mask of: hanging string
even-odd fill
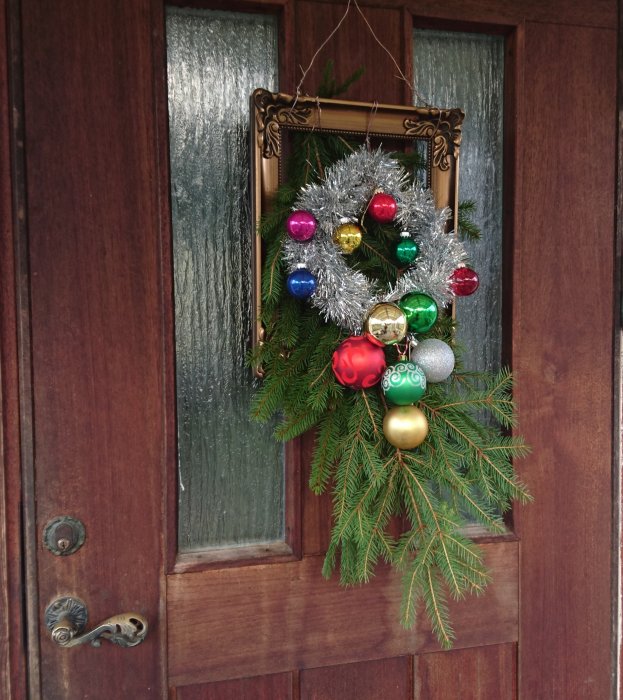
[[[292,108],[293,108],[300,94],[300,91],[306,76],[314,63],[317,57],[323,49],[337,32],[345,20],[350,10],[352,0],[348,0],[346,10],[337,24],[331,32],[315,52],[308,66],[303,72],[301,79],[296,87],[295,98]]]
[[[323,49],[335,35],[346,19],[350,11],[352,5],[354,5],[375,41],[387,54],[393,63],[397,71],[396,78],[404,82],[410,90],[412,103],[414,97],[417,99],[418,103],[428,107],[432,105],[419,93],[415,87],[414,82],[408,80],[392,53],[377,35],[359,5],[358,0],[348,0],[346,8],[342,16],[334,28],[318,48],[314,54],[307,68],[303,70],[302,76],[296,88],[295,99],[292,108],[294,107],[301,93],[301,89],[305,79],[316,59]]]
[[[389,49],[382,42],[378,37],[360,7],[357,0],[353,0],[355,6],[361,17],[368,28],[372,36],[378,44],[387,54],[399,73],[393,77],[401,80],[409,87],[411,94],[411,99],[412,103],[415,96],[418,101],[429,107],[430,105],[417,90],[415,87],[414,81],[409,81],[404,74],[395,58]]]
[[[370,111],[368,115],[366,131],[365,140],[366,147],[369,151],[371,150],[370,139],[370,134],[373,121],[378,109],[378,102],[379,101],[375,100]]]

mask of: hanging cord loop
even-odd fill
[[[415,87],[414,82],[408,80],[392,53],[382,41],[378,37],[359,5],[358,0],[348,0],[346,8],[342,16],[334,28],[318,48],[315,52],[307,68],[303,70],[301,65],[302,76],[296,88],[295,94],[295,98],[292,108],[296,105],[298,98],[301,94],[302,85],[311,68],[315,62],[317,57],[337,32],[345,21],[353,4],[363,20],[370,33],[376,42],[387,54],[395,66],[397,73],[394,77],[404,82],[409,88],[411,95],[411,102],[415,97],[418,103],[430,108],[430,103],[419,93]]]

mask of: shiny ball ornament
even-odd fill
[[[393,196],[382,192],[377,192],[370,200],[367,211],[371,218],[378,223],[384,224],[392,222],[395,218],[397,211],[397,203]]]
[[[302,242],[310,240],[315,234],[317,226],[317,222],[315,218],[310,212],[303,210],[297,210],[290,214],[286,222],[286,229],[290,237],[295,241]]]
[[[381,385],[385,396],[390,403],[397,405],[403,406],[415,403],[424,395],[426,388],[426,379],[424,371],[416,364],[411,361],[400,361],[395,364],[388,367],[384,373],[382,378]]]
[[[468,296],[474,293],[479,288],[479,276],[475,271],[467,267],[458,267],[452,274],[449,281],[451,291],[456,296]]]
[[[335,351],[332,358],[332,368],[338,382],[344,386],[354,389],[368,389],[379,382],[386,368],[386,363],[384,350],[371,342],[364,336],[351,336],[342,342]]]
[[[409,237],[404,237],[397,243],[395,251],[396,258],[400,265],[405,266],[409,265],[415,261],[419,253],[419,248],[416,242]]]
[[[339,225],[335,230],[332,237],[333,242],[336,243],[345,254],[350,254],[360,246],[362,239],[362,230],[360,226],[351,222],[347,222]]]
[[[392,345],[402,341],[405,337],[407,332],[407,320],[405,314],[399,306],[393,303],[387,302],[381,302],[372,307],[364,323],[364,331],[367,338],[372,342],[378,345]]]
[[[431,329],[437,320],[438,314],[438,308],[436,303],[433,298],[426,294],[421,292],[410,292],[401,298],[398,305],[404,312],[406,316],[409,330],[414,333],[424,333]]]
[[[410,356],[411,360],[421,368],[425,375],[428,382],[433,383],[441,382],[448,378],[454,369],[455,363],[455,357],[453,352],[449,345],[438,339],[430,339],[421,340],[411,351]]]
[[[428,433],[428,422],[424,413],[415,406],[410,405],[408,406],[396,406],[392,408],[386,413],[383,423],[383,428],[384,434],[388,442],[399,449],[407,450],[412,449],[418,446],[425,440]]]
[[[286,282],[289,293],[297,299],[307,299],[313,294],[317,286],[317,281],[314,275],[304,267],[299,267],[289,275]]]

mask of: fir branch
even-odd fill
[[[322,76],[321,81],[316,93],[321,98],[333,98],[346,92],[350,86],[356,82],[361,78],[365,71],[365,67],[359,67],[340,84],[337,83],[334,72],[334,61],[330,59],[325,65]]]
[[[417,600],[422,595],[423,589],[423,583],[427,573],[431,567],[431,563],[434,540],[431,536],[426,543],[421,545],[417,554],[412,561],[411,568],[403,577],[403,592],[401,610],[401,620],[404,627],[408,628],[412,627],[415,622]]]
[[[449,621],[448,611],[443,590],[432,569],[428,568],[426,571],[426,579],[423,596],[427,612],[432,623],[433,630],[444,649],[451,649],[453,641],[455,637],[453,629]]]
[[[404,169],[416,175],[425,171],[427,167],[427,157],[420,151],[416,149],[409,151],[396,151],[391,153],[391,157],[398,162],[399,162]]]
[[[266,252],[266,260],[262,277],[262,297],[265,315],[270,312],[278,300],[283,290],[283,284],[282,280],[283,272],[283,262],[281,256],[283,245],[283,237],[274,240],[270,243]]]
[[[481,239],[481,230],[475,222],[474,218],[476,214],[476,203],[472,200],[464,200],[459,203],[458,210],[458,234],[460,238],[474,241]]]
[[[323,493],[329,481],[333,467],[336,462],[343,426],[337,415],[333,412],[325,414],[324,418],[320,421],[312,460],[309,484],[313,492],[317,494]]]
[[[374,537],[378,538],[384,545],[388,561],[393,560],[393,547],[385,536],[384,531],[387,525],[391,511],[390,499],[395,498],[394,480],[396,476],[396,469],[395,466],[391,473],[387,484],[382,493],[382,498],[377,510],[377,512],[372,530],[373,536],[369,538],[368,542],[363,554],[362,563],[364,571],[364,580],[369,580],[372,571],[377,559],[376,553],[374,549]]]

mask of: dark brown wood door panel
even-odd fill
[[[186,685],[247,675],[255,676],[295,669],[346,663],[439,649],[423,615],[415,629],[407,631],[395,624],[400,602],[400,581],[382,568],[369,584],[344,590],[335,579],[328,582],[320,574],[322,560],[318,557],[306,557],[300,562],[208,571],[200,574],[170,576],[168,586],[168,640],[169,680],[174,685]],[[493,583],[483,597],[452,604],[452,611],[457,633],[457,645],[466,647],[517,640],[518,572],[518,542],[506,542],[485,545],[487,561],[493,572]]]
[[[17,314],[3,316],[2,362],[3,397],[14,400],[7,425],[15,433],[19,408],[24,469],[32,440],[34,489],[23,500],[27,527],[37,532],[37,567],[27,566],[29,618],[38,626],[46,605],[59,594],[85,598],[92,623],[128,609],[143,613],[151,622],[147,641],[133,649],[53,646],[42,624],[38,641],[31,639],[30,692],[52,699],[88,697],[246,699],[496,698],[606,698],[611,692],[611,605],[611,488],[615,118],[615,2],[598,2],[589,18],[586,3],[480,1],[468,3],[361,2],[379,37],[409,71],[413,22],[502,32],[508,36],[505,177],[507,274],[513,277],[506,302],[510,361],[517,371],[522,430],[535,452],[519,466],[537,501],[514,512],[514,536],[482,542],[494,577],[485,596],[451,604],[457,637],[456,650],[441,653],[423,616],[411,632],[398,626],[400,583],[381,567],[371,584],[346,590],[319,575],[330,524],[330,500],[309,494],[303,465],[299,531],[302,559],[176,572],[166,544],[175,528],[174,410],[163,6],[158,0],[48,3],[25,0],[8,4],[12,41],[18,61],[10,94],[24,125],[25,179],[15,178],[24,230],[14,230],[28,260],[17,268]],[[392,102],[408,100],[405,84],[393,78],[394,67],[352,8],[352,16],[310,72],[305,86],[316,85],[326,58],[334,57],[339,77],[364,64],[367,71],[347,97]],[[278,13],[281,23],[282,89],[293,90],[298,66],[305,66],[346,8],[343,2],[300,0],[239,0],[234,7]],[[54,557],[38,543],[46,520],[66,512],[86,522],[87,544],[73,557]],[[16,448],[5,453],[10,485],[20,476]],[[17,405],[16,336],[21,357],[21,403]],[[18,512],[19,500],[8,490],[6,522]],[[4,598],[20,606],[15,574]],[[309,455],[312,437],[304,437],[299,451]],[[3,304],[15,304],[12,290],[3,289]],[[14,335],[19,318],[29,337]]]

